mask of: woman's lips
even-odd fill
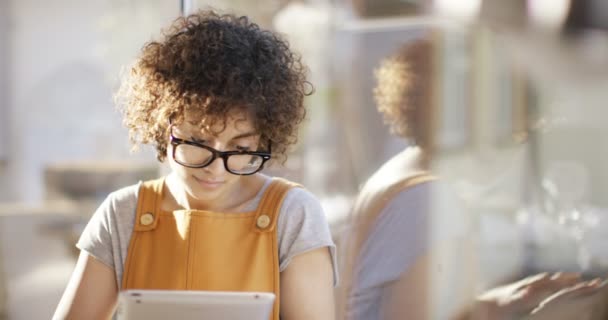
[[[200,185],[206,188],[216,188],[220,186],[225,182],[221,181],[217,181],[204,179],[198,178],[195,176],[192,177],[200,184],[198,185]]]

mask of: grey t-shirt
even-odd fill
[[[382,302],[390,296],[392,285],[415,264],[418,259],[425,255],[438,254],[437,249],[446,244],[452,245],[448,255],[441,258],[441,268],[429,274],[439,287],[438,293],[434,293],[432,302],[437,316],[432,319],[448,319],[457,306],[462,305],[462,299],[469,298],[457,296],[463,287],[460,281],[468,279],[461,268],[465,259],[461,256],[464,250],[458,246],[466,242],[471,230],[468,219],[461,210],[461,205],[453,190],[447,184],[437,181],[432,181],[419,184],[401,191],[388,201],[371,228],[367,237],[360,250],[353,270],[354,280],[349,302],[352,307],[347,312],[347,319],[356,320],[366,320],[383,319]]]
[[[138,193],[140,184],[136,184],[111,193],[96,211],[84,230],[76,246],[103,263],[115,270],[117,286],[121,287],[124,266],[135,219]],[[281,272],[285,270],[293,258],[299,254],[322,247],[329,247],[333,265],[334,286],[338,279],[335,248],[324,212],[318,200],[308,191],[302,188],[291,188],[285,197],[281,207],[277,226],[279,250],[279,263]],[[269,176],[264,176],[266,180],[264,185],[255,197],[244,206],[242,212],[255,211],[266,189],[272,180]]]

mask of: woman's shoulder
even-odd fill
[[[130,213],[134,213],[137,205],[137,200],[141,181],[135,184],[120,188],[110,193],[106,198],[104,202],[99,208],[106,212],[104,214],[116,219],[120,219],[130,215]]]
[[[316,206],[320,207],[320,203],[318,198],[311,192],[303,186],[299,185],[291,188],[287,193],[284,200],[284,204],[288,205],[297,206]]]
[[[138,182],[138,183],[121,188],[112,192],[108,197],[114,204],[119,206],[126,205],[137,202],[138,195],[140,186],[142,182]]]
[[[281,205],[281,215],[279,219],[284,219],[288,216],[292,223],[300,224],[307,221],[310,223],[317,223],[326,224],[326,216],[320,201],[314,194],[302,186],[298,186],[296,187],[292,187],[286,194]]]
[[[296,207],[315,206],[321,207],[318,198],[302,185],[284,178],[278,177],[273,177],[265,175],[260,175],[263,182],[257,196],[258,200],[260,200],[266,192],[271,190],[268,189],[273,182],[284,183],[287,189],[281,205],[283,209],[291,207],[292,209]]]

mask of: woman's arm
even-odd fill
[[[323,247],[295,256],[287,267],[281,274],[280,279],[281,283],[280,290],[280,314],[282,320],[321,320],[325,319],[332,320],[335,318],[333,283],[333,274],[332,263],[328,247]]]
[[[81,251],[77,264],[53,317],[54,320],[65,319],[109,319],[113,314],[117,298],[117,294],[118,290],[115,277],[114,270],[91,256],[84,251]]]
[[[405,273],[396,281],[391,285],[386,288],[386,293],[381,302],[381,318],[385,320],[412,319],[430,319],[429,312],[430,302],[428,298],[430,293],[430,285],[429,272],[431,268],[430,257],[426,255],[417,259]]]

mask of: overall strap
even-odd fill
[[[275,177],[266,190],[257,209],[253,227],[256,232],[270,232],[274,230],[276,225],[283,200],[290,189],[296,187],[301,187],[301,185],[295,183],[282,178]]]
[[[367,237],[369,231],[386,205],[399,193],[411,188],[427,182],[437,180],[437,177],[427,172],[420,172],[405,179],[386,188],[382,193],[377,195],[369,202],[357,209],[357,215],[354,222],[359,228],[358,233],[362,236]]]
[[[164,182],[164,178],[160,178],[158,179],[146,181],[141,184],[138,197],[138,201],[134,227],[134,231],[147,231],[154,230],[158,223],[159,210],[162,199]]]

